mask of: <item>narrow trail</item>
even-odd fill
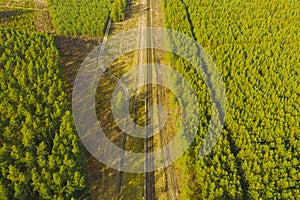
[[[231,135],[232,135],[230,130],[228,128],[226,124],[224,127],[228,134],[226,135],[230,146],[230,149],[233,154],[235,158],[235,164],[237,167],[237,172],[240,177],[240,182],[243,193],[243,199],[249,199],[250,197],[248,192],[249,190],[249,182],[248,182],[244,171],[242,168],[242,160],[238,158],[239,150],[235,143],[235,142]]]

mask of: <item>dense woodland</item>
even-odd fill
[[[85,188],[85,179],[82,173],[82,168],[84,159],[79,147],[79,141],[77,135],[74,130],[72,115],[68,109],[68,98],[64,91],[63,83],[60,77],[59,68],[58,53],[51,35],[40,33],[29,33],[18,31],[0,29],[0,35],[1,52],[0,63],[1,68],[0,75],[0,109],[1,115],[0,134],[0,160],[1,175],[0,184],[0,193],[1,199],[31,199],[35,198],[48,199],[69,199],[81,196]]]
[[[280,0],[264,1],[257,0],[253,1],[224,1],[164,0],[164,7],[165,23],[167,27],[183,32],[196,40],[213,58],[222,75],[226,86],[227,106],[227,113],[224,132],[218,143],[210,155],[202,159],[196,159],[206,129],[209,116],[209,102],[199,108],[207,113],[207,119],[201,118],[202,124],[195,144],[185,156],[185,162],[180,165],[185,169],[187,179],[183,179],[183,190],[181,195],[183,199],[247,199],[268,199],[272,198],[281,199],[300,199],[300,153],[300,134],[299,130],[300,122],[300,95],[299,72],[300,64],[299,51],[300,1],[284,1]],[[206,103],[209,97],[206,87],[189,64],[176,57],[170,57],[174,67],[185,74],[185,75],[198,92],[199,101]]]
[[[80,146],[79,139],[75,131],[68,97],[65,92],[64,83],[61,77],[59,54],[53,36],[47,33],[37,33],[36,28],[37,19],[33,9],[34,5],[29,2],[22,3],[10,2],[12,6],[20,7],[15,9],[1,8],[0,29],[0,152],[0,199],[77,199],[83,196],[87,192],[86,179],[83,170],[85,157]],[[0,3],[7,5],[5,1]]]
[[[53,19],[53,24],[56,29],[56,33],[67,36],[78,36],[82,35],[89,36],[104,36],[105,31],[109,16],[116,22],[123,21],[125,17],[125,12],[127,1],[125,0],[117,0],[113,1],[107,0],[103,0],[99,1],[95,0],[76,0],[72,1],[68,0],[48,0],[48,5],[51,15]]]
[[[105,31],[106,24],[109,14],[110,0],[103,0],[99,1],[91,0],[76,0],[72,1],[66,0],[49,0],[48,5],[51,15],[53,19],[53,24],[58,34],[75,36],[80,35],[84,35],[95,36],[97,35],[102,36]]]

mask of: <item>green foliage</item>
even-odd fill
[[[52,17],[53,24],[58,34],[76,36],[80,35],[95,36],[103,36],[105,31],[106,25],[109,15],[109,9],[111,4],[110,0],[103,0],[99,1],[93,0],[48,0],[48,5],[50,14]]]
[[[264,1],[260,0],[250,1],[244,1],[238,0],[230,1],[164,0],[164,16],[166,26],[184,33],[196,39],[212,57],[222,75],[226,86],[227,107],[225,131],[211,154],[203,159],[198,159],[197,156],[203,137],[206,133],[207,125],[210,116],[208,100],[208,95],[203,94],[205,87],[200,77],[196,75],[191,66],[175,56],[169,56],[174,67],[184,75],[196,89],[199,99],[205,106],[200,105],[201,113],[205,113],[206,118],[201,118],[201,125],[195,145],[186,156],[183,167],[187,173],[188,181],[184,180],[182,194],[185,199],[234,199],[238,198],[263,199],[297,199],[300,193],[299,136],[300,113],[299,52],[299,32],[300,6],[299,1],[286,1],[278,0]]]
[[[114,22],[124,21],[125,17],[125,13],[127,4],[126,0],[116,0],[111,4],[110,15],[111,17]]]
[[[78,198],[85,192],[85,179],[82,173],[83,160],[82,153],[79,149],[79,143],[77,135],[74,130],[72,116],[68,110],[67,96],[64,92],[63,84],[59,74],[58,63],[58,52],[55,46],[53,36],[43,33],[33,33],[29,34],[21,31],[7,30],[0,29],[0,42],[1,46],[0,53],[0,125],[0,196],[4,199],[65,199]]]

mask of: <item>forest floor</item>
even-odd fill
[[[100,174],[100,178],[92,179],[95,180],[88,183],[91,187],[91,199],[134,199],[142,199],[144,190],[144,174],[124,173],[110,168],[101,164],[100,165],[101,167],[97,169]],[[97,108],[98,118],[103,129],[107,133],[107,137],[116,145],[123,148],[128,151],[133,151],[138,152],[143,150],[143,141],[132,137],[126,136],[117,126],[113,119],[113,117],[110,109],[102,109],[110,107],[110,101],[113,89],[116,84],[116,82],[110,78],[104,78],[103,84],[99,84],[99,92],[96,94],[102,93],[96,98],[98,106]],[[112,23],[110,30],[110,35],[115,35],[124,31],[137,28],[140,17],[140,12],[143,8],[143,6],[139,0],[131,0],[128,6],[124,22]],[[132,52],[122,56],[111,66],[107,69],[118,78],[123,74],[129,71],[137,64],[136,59],[136,52]],[[99,166],[98,162],[93,159],[93,163]],[[135,112],[140,112],[138,107]],[[125,41],[120,46],[126,44]],[[136,116],[132,116],[133,118],[137,118]],[[142,119],[138,120],[142,122]]]

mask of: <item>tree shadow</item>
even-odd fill
[[[27,10],[16,9],[14,10],[4,10],[0,11],[0,19],[3,20],[9,20],[11,18],[15,17],[19,15],[27,14],[33,11]]]
[[[95,38],[81,38],[61,36],[55,36],[56,45],[59,51],[60,55],[61,69],[62,75],[66,85],[66,90],[69,97],[71,100],[74,82],[79,69],[82,63],[88,55],[100,42],[100,40]]]

